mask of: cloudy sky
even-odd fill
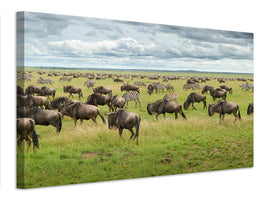
[[[26,12],[23,17],[18,16],[18,33],[23,32],[23,26],[19,25],[24,23],[24,66],[31,66],[71,67],[88,68],[107,68],[140,69],[191,70],[217,72],[230,72],[253,73],[253,34],[249,33],[206,29],[201,29],[185,27],[124,21],[57,15]],[[22,40],[17,43],[20,47]]]

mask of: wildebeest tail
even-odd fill
[[[62,122],[61,113],[58,113],[59,119],[59,129],[58,127],[57,132],[60,132],[62,127]]]
[[[138,144],[138,139],[139,133],[140,121],[141,121],[140,117],[136,116],[136,122],[137,120],[136,129],[136,133],[133,139],[134,141],[137,137],[137,146]]]
[[[35,128],[32,120],[30,120],[30,121],[32,128],[32,137],[34,145],[35,146],[38,148],[39,148],[39,145],[38,136],[35,130]]]
[[[104,118],[101,114],[99,110],[97,110],[99,116],[101,117],[103,124],[106,124],[106,122]]]
[[[239,106],[237,104],[238,116],[240,120],[241,118],[241,116]]]
[[[181,115],[183,118],[187,120],[186,116],[185,115],[182,110],[182,106],[180,104],[180,109]]]

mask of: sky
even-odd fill
[[[16,42],[19,50],[24,44],[24,57],[22,51],[18,51],[17,60],[23,60],[24,66],[43,67],[99,68],[134,69],[159,70],[191,70],[213,72],[253,73],[253,34],[251,33],[195,28],[178,26],[105,19],[71,16],[47,14],[41,13],[25,12],[24,15],[18,15],[17,21],[18,23],[17,34],[24,33],[24,40],[21,39]]]

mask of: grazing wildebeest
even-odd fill
[[[224,100],[221,100],[214,104],[209,104],[208,111],[209,116],[211,116],[215,114],[215,113],[219,113],[220,115],[220,124],[221,122],[221,118],[224,122],[224,116],[225,114],[229,114],[233,113],[233,114],[235,117],[234,123],[237,119],[237,118],[241,119],[240,111],[239,106],[238,104],[232,102],[228,102]]]
[[[152,84],[149,84],[147,88],[148,90],[149,95],[151,95],[153,92],[155,88]]]
[[[45,110],[35,107],[31,107],[29,108],[17,109],[17,117],[20,118],[30,118],[34,120],[36,125],[42,125],[47,126],[51,124],[53,126],[57,128],[57,132],[59,132],[61,131],[62,123],[62,114],[59,112],[52,110]]]
[[[96,105],[94,106],[101,105],[103,106],[106,105],[109,107],[109,111],[110,113],[112,109],[111,102],[111,97],[106,95],[96,94],[98,93],[94,93],[90,95],[89,95],[86,102],[84,103],[91,105]]]
[[[216,88],[218,89],[212,90],[211,89],[210,94],[215,102],[216,98],[223,98],[221,99],[226,100],[227,95],[227,91],[224,89]]]
[[[223,89],[227,90],[229,93],[230,94],[232,94],[233,90],[232,87],[224,85],[221,85],[220,88]]]
[[[135,107],[137,107],[137,103],[136,100],[138,101],[139,105],[139,107],[141,107],[141,103],[139,99],[139,93],[136,91],[131,91],[133,92],[128,92],[123,95],[122,98],[124,98],[128,108],[128,101],[134,101],[135,103]]]
[[[112,90],[103,86],[100,86],[96,88],[93,88],[93,92],[96,93],[104,94],[111,95],[112,95]]]
[[[112,80],[114,80],[114,82],[123,82],[121,83],[125,82],[120,78],[116,78]]]
[[[150,104],[149,102],[147,105],[147,110],[150,116],[151,115],[154,113],[156,113],[156,118],[158,121],[158,115],[163,114],[165,119],[165,113],[175,113],[175,119],[177,119],[178,118],[177,113],[179,113],[185,120],[186,118],[182,110],[182,106],[179,104],[175,102],[171,102],[163,100],[159,100],[154,103]]]
[[[89,80],[85,82],[84,85],[85,86],[88,88],[91,87],[93,88],[95,84],[94,80]]]
[[[69,93],[69,98],[71,95],[73,99],[74,98],[73,95],[73,94],[77,94],[79,95],[79,99],[81,99],[81,97],[83,97],[82,89],[80,87],[68,86],[63,86],[63,89],[64,93]]]
[[[60,112],[64,115],[66,115],[72,117],[74,120],[74,124],[76,127],[77,121],[79,118],[82,126],[83,120],[87,120],[92,119],[95,124],[97,124],[96,117],[99,115],[101,118],[103,122],[103,124],[105,124],[105,120],[103,116],[101,115],[100,110],[99,108],[93,105],[83,104],[79,102],[72,102],[72,103],[60,105],[62,106],[59,108],[59,112]]]
[[[33,94],[31,95],[35,94],[38,94],[39,95],[41,91],[41,87],[39,86],[35,86],[32,85],[28,86],[25,90],[25,94]]]
[[[125,104],[125,99],[122,97],[118,97],[120,96],[116,95],[111,98],[111,103],[112,107],[116,112],[117,108],[123,108],[123,107]]]
[[[251,102],[248,106],[247,111],[247,115],[253,114],[254,110],[254,104],[252,103]]]
[[[194,91],[196,87],[199,87],[195,84],[197,83],[193,83],[191,84],[184,84],[183,86],[183,90],[187,90],[186,91],[189,89],[193,89]]]
[[[192,108],[196,110],[196,108],[194,106],[194,102],[200,103],[198,102],[203,102],[203,109],[207,108],[206,103],[206,96],[202,94],[198,94],[194,92],[193,92],[189,94],[186,101],[185,101],[183,106],[186,111],[192,103]]]
[[[122,135],[123,129],[128,129],[131,133],[130,141],[133,138],[134,141],[136,138],[136,143],[138,146],[138,142],[139,130],[141,120],[140,116],[136,113],[130,112],[124,109],[119,109],[117,112],[111,113],[108,114],[108,126],[110,130],[112,126],[118,127],[120,138],[122,138]],[[133,130],[134,126],[136,128],[136,132],[135,134]]]
[[[140,92],[139,89],[139,87],[134,85],[131,85],[127,83],[127,84],[122,85],[121,87],[121,91],[127,91],[127,92],[131,91],[135,91]]]
[[[29,137],[32,138],[33,142],[33,150],[35,153],[35,147],[39,148],[39,146],[38,135],[36,134],[35,127],[35,122],[33,119],[29,118],[17,118],[17,143],[19,147],[20,151],[22,151],[22,143],[24,139],[27,143],[28,144],[27,151],[27,153],[29,149],[31,144],[31,139],[30,141]]]
[[[46,97],[42,96],[32,96],[33,101],[33,105],[31,106],[39,107],[43,109],[43,108],[46,109],[53,109],[50,103]]]
[[[203,94],[208,91],[213,91],[214,89],[214,87],[212,86],[205,85],[202,90],[202,94]]]
[[[56,89],[44,86],[45,87],[42,87],[39,95],[42,96],[47,96],[49,99],[49,96],[53,96],[52,97],[54,101],[56,90]]]
[[[223,98],[221,99],[226,100],[227,94],[227,90],[219,88],[215,89],[211,86],[206,85],[206,87],[205,85],[202,91],[202,95],[203,94],[208,91],[210,92],[210,94],[215,102],[216,98]]]
[[[175,93],[168,93],[170,94],[166,94],[163,98],[163,100],[169,101],[173,101],[173,99],[176,103],[177,101],[178,95]]]
[[[50,109],[59,109],[60,105],[63,104],[71,103],[72,102],[77,100],[68,99],[67,97],[59,97],[55,99],[50,102],[49,110]]]

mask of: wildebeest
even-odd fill
[[[120,137],[122,138],[122,135],[123,129],[128,129],[131,133],[130,141],[133,138],[134,141],[136,138],[136,143],[138,146],[138,142],[139,130],[141,120],[140,116],[136,113],[130,112],[124,109],[119,109],[117,112],[111,113],[108,114],[108,125],[109,129],[113,126],[117,127],[118,128]],[[136,128],[136,132],[135,134],[133,130],[134,126]]]
[[[226,100],[227,94],[227,90],[219,88],[215,89],[211,86],[206,85],[206,87],[205,85],[202,91],[202,95],[203,94],[208,91],[210,92],[210,94],[215,102],[216,98],[223,98],[221,99]]]
[[[208,91],[213,91],[214,89],[214,87],[213,86],[205,85],[202,90],[202,94],[206,93]]]
[[[35,122],[33,119],[29,118],[17,118],[17,143],[20,149],[21,152],[22,150],[22,143],[24,139],[27,143],[28,144],[27,151],[27,153],[29,149],[31,144],[31,140],[28,138],[31,137],[33,141],[33,149],[35,152],[35,147],[39,148],[39,146],[38,135],[36,134],[35,127]]]
[[[49,96],[53,96],[52,97],[54,101],[56,90],[56,89],[44,86],[45,87],[42,87],[39,95],[42,96],[47,96],[49,99]]]
[[[209,116],[211,116],[217,113],[220,115],[220,124],[221,122],[221,118],[224,122],[224,116],[225,114],[229,114],[233,113],[233,114],[235,117],[234,123],[237,119],[237,118],[241,119],[241,116],[239,106],[237,103],[229,102],[228,102],[224,100],[221,100],[214,104],[209,104],[208,111]]]
[[[127,84],[122,85],[121,87],[121,91],[129,91],[127,92],[131,91],[135,91],[140,92],[139,89],[139,87],[134,85],[131,85],[127,83]]]
[[[94,106],[101,105],[103,106],[106,105],[109,107],[109,111],[110,113],[112,108],[111,103],[111,97],[106,95],[96,94],[98,93],[94,93],[90,95],[89,95],[86,102],[84,103],[91,105],[96,105]]]
[[[59,112],[60,112],[64,115],[66,115],[72,117],[74,120],[74,124],[76,127],[77,121],[79,118],[82,126],[83,120],[87,120],[92,119],[95,124],[97,123],[96,118],[99,115],[101,118],[103,122],[103,124],[105,124],[105,120],[103,116],[101,115],[100,110],[99,108],[93,105],[83,104],[79,102],[72,102],[72,103],[60,105],[62,106],[59,108]]]
[[[17,109],[17,117],[20,118],[30,118],[34,120],[36,125],[42,125],[46,126],[51,125],[57,128],[57,132],[60,132],[62,127],[62,114],[59,112],[52,110],[45,110],[35,107],[31,107],[29,108]]]
[[[39,95],[41,91],[41,87],[39,86],[35,86],[32,85],[28,86],[25,90],[25,94],[33,94],[31,95],[35,94],[38,94]]]
[[[24,89],[22,87],[18,86],[17,87],[17,95],[24,95]]]
[[[149,84],[147,88],[148,90],[149,95],[151,95],[153,92],[155,88],[152,84]]]
[[[46,97],[42,96],[32,96],[33,101],[33,105],[32,106],[43,108],[48,109],[53,109],[50,103]]]
[[[163,100],[159,100],[154,103],[150,104],[149,102],[147,105],[147,110],[150,116],[151,115],[154,113],[156,113],[156,119],[158,119],[158,115],[163,114],[165,119],[165,113],[175,113],[175,119],[177,119],[178,118],[177,113],[179,113],[185,120],[186,118],[182,110],[182,106],[179,104],[175,102],[171,102]]]
[[[254,110],[254,104],[252,103],[251,102],[248,106],[247,111],[247,115],[253,114]]]
[[[116,95],[111,98],[111,103],[112,107],[116,112],[117,108],[123,108],[123,107],[125,104],[125,99],[122,97],[118,97],[120,96]]]
[[[33,106],[33,96],[31,95],[17,95],[17,107],[28,107]]]
[[[50,103],[52,107],[52,109],[59,109],[60,105],[66,103],[64,104],[69,103],[72,101],[66,97],[59,97],[55,99],[50,102]]]
[[[186,100],[183,105],[184,109],[187,110],[192,103],[192,108],[195,109],[197,109],[194,106],[194,102],[200,103],[198,102],[203,102],[203,109],[207,108],[206,103],[206,96],[202,94],[198,94],[194,92],[193,92],[189,94]]]
[[[232,94],[233,90],[232,87],[224,85],[221,85],[220,88],[223,89],[224,89],[230,93],[228,94]]]
[[[100,87],[93,88],[93,92],[96,93],[103,94],[112,95],[112,90],[103,86],[98,86]]]
[[[72,77],[68,77],[64,76],[65,77],[62,77],[58,80],[61,82],[62,81],[66,81],[70,82],[72,79]]]
[[[74,98],[73,95],[73,94],[77,94],[79,95],[79,99],[81,99],[81,97],[83,97],[82,89],[80,87],[68,86],[63,86],[63,89],[64,93],[69,93],[69,98],[71,95],[73,99]]]

